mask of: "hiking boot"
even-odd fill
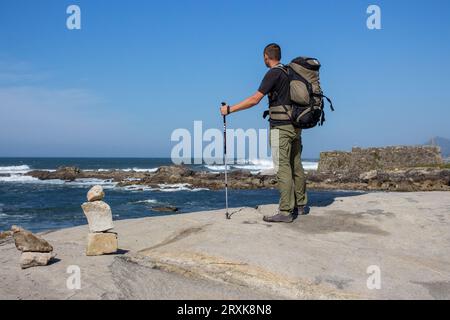
[[[308,215],[309,213],[309,211],[307,207],[303,205],[302,205],[294,208],[293,213],[293,218],[295,221],[298,217],[299,216]]]
[[[298,205],[295,209],[295,210],[298,216],[299,215],[305,215],[306,213],[306,207],[303,205],[299,206]]]
[[[290,223],[293,221],[293,217],[292,214],[286,215],[284,215],[280,213],[277,214],[273,216],[265,216],[263,217],[263,221],[273,223]]]

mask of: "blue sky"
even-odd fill
[[[317,157],[320,151],[340,149],[347,150],[354,146],[373,146],[422,143],[434,136],[450,137],[450,80],[450,2],[445,0],[421,1],[365,1],[361,0],[333,1],[193,0],[189,1],[107,0],[84,1],[44,0],[39,1],[1,0],[0,5],[0,156],[169,156],[174,143],[170,141],[171,132],[177,128],[193,129],[193,120],[203,120],[205,128],[221,128],[222,120],[218,113],[220,101],[235,103],[256,91],[266,70],[262,60],[262,50],[268,42],[277,42],[283,47],[284,63],[301,54],[320,58],[323,66],[321,77],[323,89],[334,101],[336,112],[328,112],[326,126],[304,131],[304,157]],[[230,116],[229,128],[265,128],[268,124],[260,117],[267,104],[265,99],[258,107]],[[69,31],[66,27],[66,8],[71,4],[79,5],[82,12],[82,29]],[[379,4],[382,14],[382,30],[370,30],[366,28],[367,8],[371,4]]]

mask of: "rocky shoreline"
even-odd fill
[[[383,170],[371,170],[361,173],[350,171],[331,172],[311,171],[306,172],[309,188],[320,190],[359,190],[366,191],[370,190],[389,191],[450,191],[450,169],[442,167],[420,167],[416,168],[410,168]],[[95,178],[115,181],[119,187],[138,186],[156,188],[166,184],[187,184],[194,188],[204,188],[212,190],[221,190],[224,186],[224,174],[205,171],[195,171],[186,166],[178,165],[160,167],[155,173],[116,170],[106,171],[89,171],[71,167],[60,168],[55,171],[45,171],[37,170],[29,172],[26,175],[43,180],[59,179],[66,181],[73,181],[77,179]],[[253,174],[247,171],[238,170],[229,173],[229,187],[233,189],[264,189],[276,187],[276,177],[272,174]]]
[[[353,148],[351,152],[337,151],[325,152],[321,154],[317,171],[306,171],[308,187],[312,189],[323,190],[357,190],[366,191],[370,190],[411,192],[416,191],[450,191],[450,166],[443,161],[439,148],[432,146],[398,146],[379,148]],[[190,166],[180,165],[160,166],[155,172],[146,172],[123,170],[98,171],[84,170],[74,167],[63,167],[53,171],[47,171],[37,170],[26,173],[26,175],[43,180],[57,179],[68,181],[93,178],[114,181],[119,187],[140,186],[158,189],[165,185],[180,184],[188,185],[193,188],[204,188],[212,190],[219,190],[224,188],[224,173],[194,170]],[[276,177],[273,172],[263,172],[256,174],[249,171],[234,170],[229,173],[228,185],[232,189],[264,189],[276,187]]]

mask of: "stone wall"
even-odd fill
[[[410,168],[415,167],[440,165],[444,163],[440,152],[440,148],[436,146],[397,146],[393,147],[373,148],[362,149],[364,148],[353,148],[351,152],[336,151],[328,152],[321,152],[318,171],[323,173],[340,172],[351,172],[357,174],[373,170],[390,170],[400,168]]]

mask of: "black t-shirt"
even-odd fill
[[[269,106],[288,105],[290,104],[290,91],[289,80],[287,75],[285,71],[281,70],[280,68],[274,67],[269,70],[266,74],[262,81],[258,91],[265,95],[268,95],[269,101]]]
[[[290,90],[289,79],[285,71],[281,70],[280,68],[274,67],[269,70],[266,74],[262,81],[258,91],[265,95],[268,95],[269,103],[269,107],[272,106],[287,105],[291,104],[290,97]],[[289,120],[285,121],[277,121],[271,120],[270,122],[272,126],[283,125],[291,122]]]

